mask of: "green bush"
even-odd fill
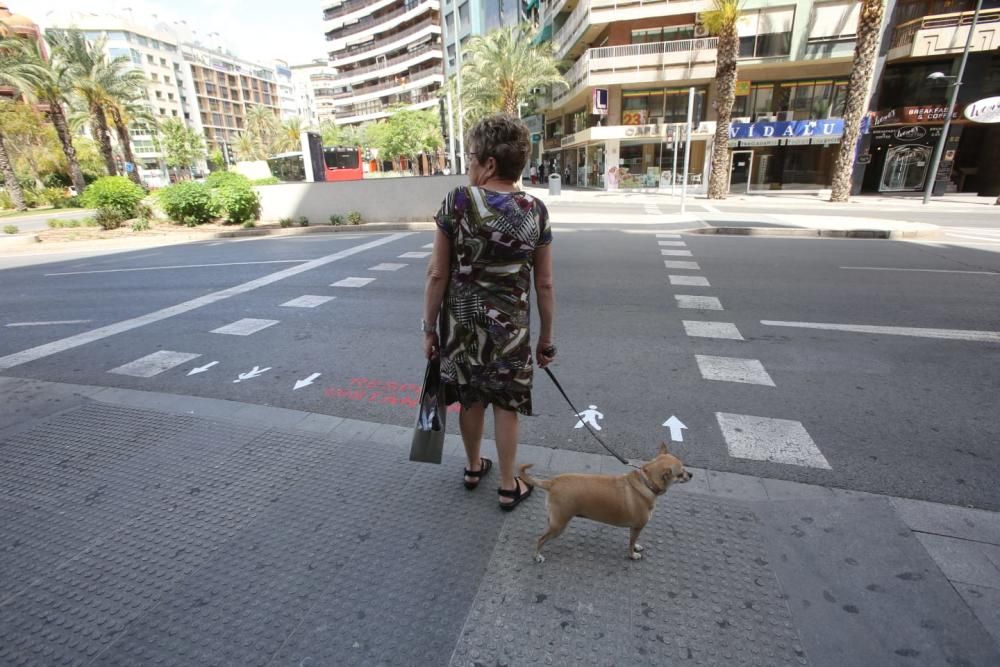
[[[170,220],[190,226],[194,226],[210,221],[220,214],[219,203],[211,191],[203,184],[192,182],[181,182],[158,191],[157,195],[161,207]]]
[[[228,223],[239,224],[259,218],[260,212],[260,198],[250,185],[233,184],[215,189],[214,195],[221,209],[224,213]]]
[[[39,196],[43,203],[47,203],[56,208],[65,208],[69,206],[74,198],[69,195],[64,187],[46,187]]]
[[[305,216],[299,216],[296,220],[296,221],[300,226],[304,227],[309,226],[310,222],[308,218]]]
[[[280,179],[274,176],[270,176],[264,178],[254,179],[251,183],[256,186],[277,184],[281,183]]]
[[[119,228],[125,220],[124,215],[119,210],[112,208],[98,208],[93,218],[96,223],[104,230],[113,230]]]
[[[107,176],[98,179],[86,188],[82,197],[82,201],[86,207],[112,209],[118,212],[123,220],[134,217],[136,207],[146,195],[145,191],[125,176]]]
[[[92,216],[84,218],[67,221],[66,227],[95,227],[99,226],[97,220]]]
[[[351,211],[346,216],[348,223],[352,225],[359,225],[362,221],[362,217],[360,213],[356,211]]]
[[[254,228],[256,225],[254,220],[248,220],[244,222],[243,221],[242,226],[245,230],[246,229]]]
[[[138,218],[132,223],[131,228],[133,232],[149,231],[150,227],[150,223],[148,219]]]
[[[55,229],[62,228],[66,226],[64,220],[55,218],[52,218],[47,221],[48,228]]]
[[[17,234],[19,231],[18,227],[14,225],[5,225],[2,231],[6,234]]]
[[[53,188],[57,187],[65,189],[72,185],[72,181],[68,174],[60,172],[52,172],[41,178],[45,188]]]
[[[287,228],[293,226],[294,222],[292,218],[287,217],[279,219],[279,224],[281,228]]]
[[[335,226],[344,225],[344,217],[339,214],[332,214],[329,218],[330,224]]]
[[[210,189],[215,189],[235,185],[251,185],[250,179],[243,175],[235,172],[223,171],[217,171],[207,175],[204,185]]]
[[[0,190],[0,209],[10,209],[14,208],[13,202],[11,197],[8,192],[4,190]]]

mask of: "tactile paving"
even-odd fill
[[[540,564],[533,561],[535,542],[547,525],[543,491],[539,491],[505,525],[451,662],[451,666],[498,665],[808,665],[782,591],[769,565],[753,514],[742,506],[690,494],[669,493],[659,499],[654,515],[638,540],[645,548],[643,561],[627,559],[628,530],[575,518],[564,533],[542,549],[547,560]]]

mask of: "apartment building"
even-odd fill
[[[441,32],[440,0],[328,0],[324,10],[324,30],[330,45],[329,64],[337,70],[336,84],[343,88],[333,95],[335,121],[339,124],[355,124],[387,117],[394,105],[401,104],[411,108],[431,108],[437,105],[437,92],[444,80]]]
[[[617,167],[619,188],[669,188],[681,182],[683,175],[682,123],[686,121],[689,90],[694,89],[694,111],[688,184],[696,192],[706,190],[715,121],[717,40],[708,35],[699,17],[712,6],[707,0],[646,0],[629,3],[619,0],[549,0],[541,5],[542,34],[553,40],[558,57],[570,63],[565,75],[570,89],[554,92],[545,114],[543,153],[546,164],[569,176],[570,185],[604,188],[610,167]],[[841,117],[853,54],[858,4],[852,0],[746,0],[738,30],[740,41],[739,79],[730,144],[732,151],[731,191],[738,192],[785,189],[819,189],[829,187],[835,153],[843,128]]]
[[[335,121],[336,111],[335,96],[344,90],[344,86],[337,85],[337,72],[330,67],[326,59],[318,59],[311,62],[291,66],[293,87],[298,113],[305,126],[314,128],[324,123]]]
[[[457,4],[458,16],[457,24],[458,46],[462,47],[473,36],[486,34],[502,26],[509,25],[516,25],[526,18],[525,6],[521,0],[442,0],[442,16],[443,39],[445,50],[445,75],[450,76],[455,72],[456,54],[456,23],[454,13]],[[537,6],[537,1],[532,6]]]
[[[900,193],[924,191],[933,150],[942,133],[952,78],[928,78],[933,73],[954,77],[972,25],[975,0],[899,0],[887,18],[891,22],[885,38],[886,66],[876,88],[870,134],[863,136],[855,180],[864,192]],[[993,98],[993,105],[1000,105],[1000,0],[985,0],[973,33],[969,55],[941,165],[938,170],[934,192],[957,191],[996,197],[1000,194],[1000,122],[985,122],[973,111],[966,115],[967,106]]]
[[[282,121],[300,118],[292,70],[286,61],[279,60],[274,62],[272,69],[275,73],[279,111]]]

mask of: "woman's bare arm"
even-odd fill
[[[544,368],[555,355],[546,355],[542,353],[554,343],[553,325],[555,306],[554,284],[553,280],[551,244],[536,247],[534,261],[534,283],[536,294],[536,299],[541,326],[536,357],[540,366]]]
[[[423,314],[423,319],[432,326],[436,326],[450,274],[450,251],[451,241],[445,233],[438,229],[435,235],[433,247],[429,262],[426,276],[425,295]],[[437,334],[425,333],[424,340],[425,354],[429,359],[436,355],[438,344]]]

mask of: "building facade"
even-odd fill
[[[299,111],[292,71],[287,61],[274,61],[273,70],[275,74],[280,117],[283,121],[302,118]]]
[[[556,168],[573,185],[602,188],[614,183],[623,188],[662,189],[676,187],[683,179],[683,130],[690,100],[693,110],[688,184],[696,192],[706,190],[717,101],[715,78],[717,40],[709,35],[699,17],[713,5],[706,0],[654,0],[624,7],[614,0],[550,0],[541,5],[542,35],[551,35],[558,57],[571,63],[565,75],[570,88],[555,91],[545,113],[543,155],[548,168]],[[841,119],[854,48],[858,3],[851,0],[746,0],[738,27],[740,42],[739,72],[731,135],[731,191],[814,190],[830,187],[835,149],[843,130]]]
[[[904,194],[922,192],[927,184],[932,154],[943,130],[952,77],[957,76],[961,55],[971,29],[975,0],[899,0],[886,17],[891,21],[883,46],[887,62],[875,92],[869,133],[862,137],[855,177],[863,192]],[[1000,0],[984,0],[970,47],[970,52],[935,186],[935,192],[967,192],[994,197],[1000,194],[1000,123],[985,123],[965,117],[965,109],[979,100],[1000,97]],[[932,74],[945,75],[933,79]]]
[[[455,19],[454,13],[456,4],[458,7],[458,47],[463,47],[471,36],[486,34],[504,25],[515,25],[525,19],[525,5],[519,0],[442,0],[442,32],[445,54],[444,67],[446,76],[451,76],[455,71],[456,56]]]
[[[337,86],[337,72],[330,67],[326,59],[319,59],[308,63],[291,66],[293,87],[299,117],[307,127],[317,127],[324,123],[334,122],[336,114],[335,96],[344,90],[344,86]]]
[[[437,92],[444,80],[441,32],[440,0],[332,0],[324,7],[324,28],[330,47],[329,64],[337,70],[336,86],[343,88],[333,95],[335,120],[339,124],[356,124],[388,117],[396,104],[413,108],[432,108],[438,104]]]

